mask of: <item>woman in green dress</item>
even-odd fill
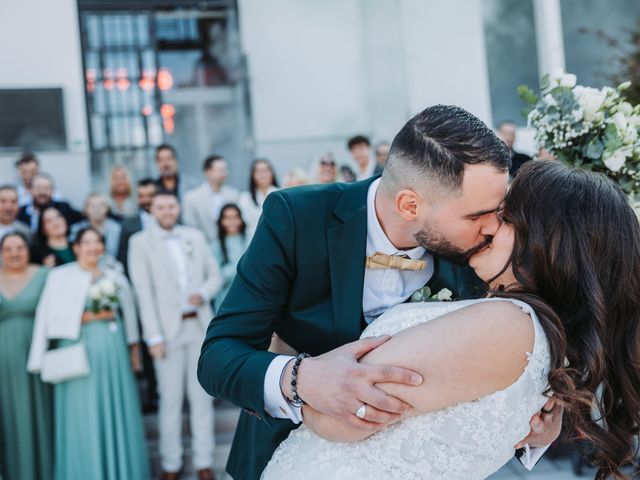
[[[0,389],[0,452],[2,477],[6,480],[48,480],[52,478],[53,442],[53,429],[52,394],[50,386],[41,382],[40,377],[27,372],[26,367],[32,336],[35,311],[44,286],[47,274],[46,269],[29,263],[29,249],[26,237],[22,233],[12,232],[5,235],[0,242],[0,250],[2,257],[2,268],[0,272],[0,375],[3,385]]]
[[[104,241],[96,230],[88,228],[78,233],[73,246],[77,262],[55,268],[50,272],[36,316],[36,323],[28,364],[29,371],[47,370],[47,350],[50,339],[56,348],[82,344],[88,358],[89,371],[82,372],[72,379],[64,379],[59,376],[54,388],[55,422],[55,480],[146,480],[150,478],[147,452],[137,391],[130,362],[135,357],[126,344],[136,345],[138,341],[136,313],[128,281],[118,271],[100,267],[99,260],[104,251]]]
[[[69,234],[69,226],[67,221],[60,211],[55,206],[49,206],[42,211],[38,224],[38,227],[31,250],[31,257],[33,262],[39,264],[49,267],[53,267],[63,265],[75,261],[75,256],[68,238]]]

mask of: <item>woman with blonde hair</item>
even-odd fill
[[[70,240],[73,241],[80,230],[91,227],[98,231],[105,239],[105,253],[112,257],[116,257],[118,250],[121,228],[120,224],[116,221],[109,217],[110,209],[109,199],[105,195],[98,193],[93,193],[88,196],[84,206],[84,211],[85,219],[71,226]]]

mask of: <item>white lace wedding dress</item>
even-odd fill
[[[530,316],[534,324],[535,338],[533,352],[527,352],[529,361],[521,376],[511,386],[472,402],[459,404],[442,410],[406,419],[383,430],[363,441],[354,443],[333,443],[320,438],[303,426],[293,432],[278,448],[262,475],[262,480],[324,480],[329,479],[352,480],[422,480],[426,479],[467,480],[483,479],[496,471],[513,457],[515,445],[529,433],[529,419],[541,409],[547,399],[541,394],[547,387],[547,377],[550,358],[546,337],[534,311],[527,304],[511,300]],[[362,337],[392,334],[409,327],[426,322],[452,311],[478,302],[495,301],[499,299],[482,299],[454,302],[407,303],[393,308],[380,317],[363,332]]]

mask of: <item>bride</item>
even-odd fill
[[[391,339],[362,359],[364,363],[402,366],[418,372],[427,380],[418,388],[385,383],[378,387],[413,406],[410,416],[364,439],[349,427],[306,406],[302,409],[306,425],[296,430],[281,444],[263,473],[262,480],[385,479],[484,479],[509,461],[514,454],[514,445],[529,433],[529,419],[543,407],[551,395],[564,406],[570,429],[595,445],[592,461],[599,469],[595,479],[625,478],[619,468],[633,459],[633,440],[640,422],[640,231],[636,216],[618,187],[605,177],[552,162],[530,161],[522,167],[506,198],[500,216],[503,223],[488,247],[472,256],[469,263],[492,290],[489,298],[456,302],[410,303],[394,307],[369,326],[361,336],[394,335]],[[592,421],[592,410],[596,410],[599,421]]]

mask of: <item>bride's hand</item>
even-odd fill
[[[305,359],[300,365],[297,380],[298,395],[312,408],[352,427],[358,428],[368,436],[381,427],[394,422],[410,412],[411,406],[375,387],[377,383],[395,383],[414,386],[422,384],[422,377],[416,373],[406,369],[385,365],[371,365],[359,364],[358,360],[366,354],[386,342],[390,336],[358,340],[319,356]],[[286,368],[281,385],[283,393],[291,399],[290,380],[293,361]],[[365,419],[358,418],[355,414],[362,405],[367,405]]]
[[[545,405],[539,413],[533,416],[530,422],[531,431],[527,437],[517,444],[514,448],[521,448],[528,444],[531,447],[544,447],[549,445],[559,437],[562,425],[563,407],[552,398]]]

